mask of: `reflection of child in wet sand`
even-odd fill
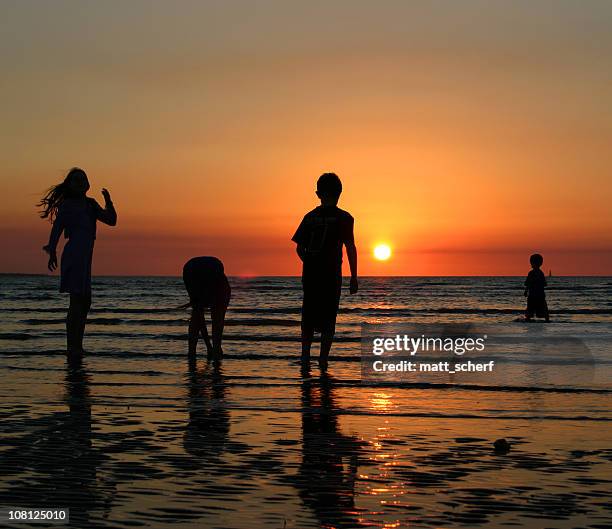
[[[190,300],[189,304],[192,308],[192,314],[189,324],[189,355],[195,355],[199,335],[201,334],[207,348],[207,356],[220,358],[222,354],[221,344],[226,311],[229,304],[231,289],[224,271],[223,263],[215,257],[203,256],[191,258],[183,267],[183,278]],[[208,335],[205,319],[205,308],[210,308],[212,324],[212,345]]]
[[[549,314],[545,294],[545,288],[547,284],[545,276],[541,269],[543,262],[543,257],[539,254],[533,254],[530,258],[530,262],[532,269],[528,274],[525,283],[525,290],[524,294],[527,298],[527,306],[525,314],[525,319],[530,322],[533,317],[544,318],[547,323],[549,320]]]

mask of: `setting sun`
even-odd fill
[[[377,244],[374,249],[374,256],[377,260],[384,261],[388,260],[392,254],[390,246],[386,244]]]

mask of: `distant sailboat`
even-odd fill
[[[548,277],[550,277],[548,278],[552,277],[552,273],[550,268],[549,271]]]

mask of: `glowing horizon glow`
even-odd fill
[[[391,257],[392,253],[391,247],[387,243],[382,243],[375,246],[373,251],[375,259],[381,261],[387,261]]]

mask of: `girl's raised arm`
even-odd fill
[[[115,226],[117,222],[117,214],[110,196],[110,194],[107,189],[103,188],[102,193],[105,200],[105,207],[102,209],[96,201],[96,218],[102,222],[106,224],[111,226]]]

